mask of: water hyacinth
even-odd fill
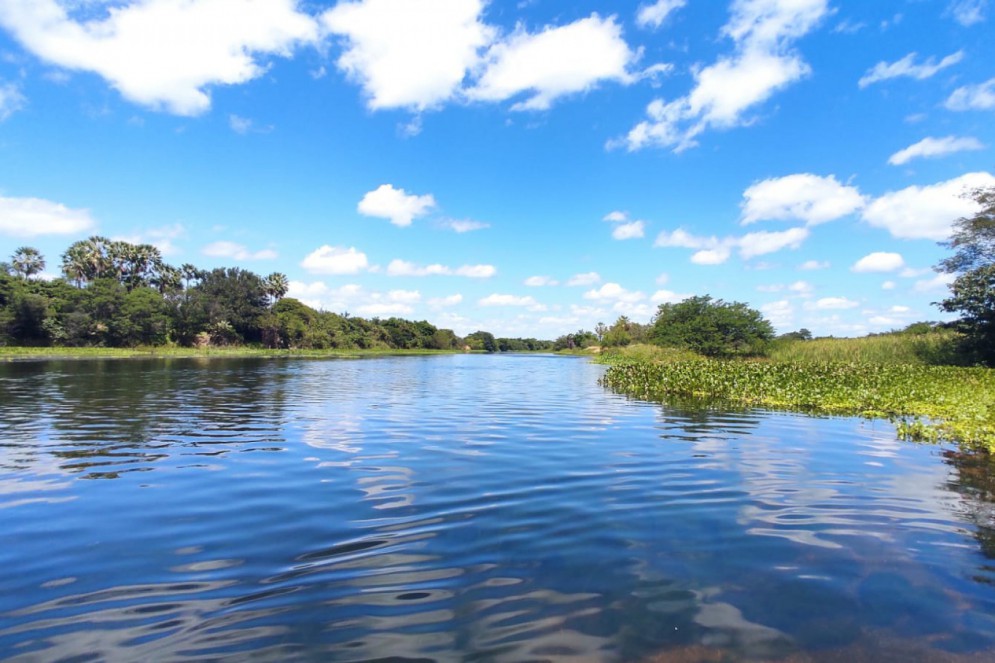
[[[602,384],[612,390],[645,400],[695,399],[735,405],[892,419],[901,438],[919,441],[950,440],[971,447],[995,451],[995,372],[989,369],[899,364],[887,365],[852,362],[820,362],[798,363],[690,358],[661,361],[635,361],[622,357],[607,360],[610,365],[602,379]]]

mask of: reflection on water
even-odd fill
[[[641,403],[604,392],[595,383],[600,368],[572,358],[453,356],[345,361],[271,360],[32,362],[0,365],[0,511],[5,521],[0,549],[0,658],[26,661],[81,656],[104,660],[261,659],[563,661],[708,661],[993,660],[995,656],[995,475],[988,460],[947,448],[902,445],[882,422]]]

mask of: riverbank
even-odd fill
[[[901,438],[916,441],[954,441],[968,447],[995,452],[995,369],[837,361],[715,360],[684,353],[638,348],[607,354],[600,361],[609,365],[601,383],[620,393],[646,400],[691,400],[703,407],[715,405],[764,408],[891,419]]]
[[[0,347],[0,362],[9,361],[63,359],[171,358],[201,357],[238,358],[282,358],[286,357],[301,358],[355,358],[385,356],[411,356],[459,354],[463,351],[413,349],[409,350],[387,349],[335,349],[313,350],[289,350],[243,347],[224,347],[194,348],[158,346],[154,347],[120,348],[64,347]]]

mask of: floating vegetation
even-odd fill
[[[995,369],[853,362],[790,362],[710,359],[681,357],[661,360],[634,360],[622,354],[604,359],[609,365],[601,384],[620,393],[647,400],[702,399],[740,405],[832,414],[887,418],[894,422],[900,438],[918,441],[953,441],[972,447],[995,451]]]

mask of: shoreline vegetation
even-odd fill
[[[818,414],[890,419],[901,439],[919,442],[954,442],[971,449],[995,452],[995,369],[933,364],[931,358],[944,356],[957,341],[952,334],[939,331],[924,335],[892,334],[854,339],[791,340],[774,349],[767,358],[709,358],[687,351],[641,344],[608,350],[596,360],[609,366],[600,382],[609,389],[638,399],[676,403],[699,408],[730,407],[751,407]]]

